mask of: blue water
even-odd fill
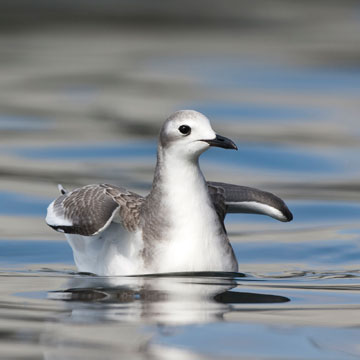
[[[39,216],[44,217],[46,214],[46,209],[50,202],[50,199],[45,199],[33,196],[26,194],[10,192],[0,191],[0,215],[33,216]]]
[[[272,330],[269,336],[269,330],[265,325],[247,324],[220,324],[222,323],[203,326],[198,326],[194,325],[185,327],[174,336],[170,337],[161,337],[160,343],[181,348],[185,346],[187,349],[196,350],[202,354],[211,356],[226,357],[236,357],[239,352],[239,348],[242,348],[242,354],[249,357],[266,356],[271,350],[275,358],[292,358],[295,349],[301,347],[303,357],[322,359],[322,351],[312,346],[311,342],[305,337],[301,336],[301,328],[295,332],[291,331],[286,333],[281,327],[271,326]],[[259,340],[262,343],[261,350],[255,347]],[[274,347],[277,349],[275,355],[273,352]]]
[[[52,128],[54,124],[51,118],[40,118],[37,116],[26,115],[19,116],[21,115],[12,115],[0,114],[0,130],[5,131],[19,131],[23,132],[24,130],[29,131],[45,131]]]
[[[354,351],[349,345],[356,340],[357,332],[351,329],[338,329],[334,331],[330,331],[319,327],[307,328],[309,327],[299,327],[295,329],[280,325],[269,325],[245,323],[241,324],[220,324],[222,323],[203,326],[198,326],[194,325],[185,327],[172,336],[159,338],[158,343],[197,351],[204,355],[215,356],[222,358],[238,358],[240,348],[243,358],[255,358],[260,357],[267,358],[270,352],[273,358],[280,359],[286,359],[293,358],[295,350],[301,348],[301,357],[312,359],[334,359],[347,358]],[[333,353],[334,347],[330,345],[342,338],[346,338],[350,341],[344,346],[340,346],[341,353]]]
[[[49,264],[53,263],[64,264],[72,264],[73,260],[72,251],[69,245],[63,241],[51,241],[9,240],[0,240],[0,264],[5,267],[9,265],[17,266],[33,264]]]
[[[177,73],[181,73],[185,76],[194,76],[196,80],[204,86],[211,86],[217,89],[230,89],[232,88],[254,90],[258,89],[262,91],[266,90],[271,92],[280,91],[286,92],[290,91],[295,93],[318,92],[330,94],[339,93],[359,94],[360,90],[360,70],[356,67],[339,68],[335,67],[323,68],[307,66],[294,68],[283,63],[280,66],[272,61],[267,61],[257,58],[252,58],[249,62],[244,58],[235,58],[218,56],[210,58],[191,56],[182,57],[178,56],[151,64],[156,69],[161,68],[165,73],[171,69],[176,68]]]
[[[335,93],[339,92],[360,93],[360,71],[356,68],[343,70],[336,68],[329,69],[307,68],[299,68],[295,71],[291,68],[271,66],[267,65],[262,68],[250,65],[243,68],[238,66],[231,68],[227,68],[227,72],[222,72],[220,68],[212,77],[206,76],[210,73],[204,73],[204,79],[211,79],[207,82],[215,86],[267,89],[273,91],[277,90],[286,91],[298,91],[302,92],[317,91],[324,93]]]
[[[92,145],[86,144],[82,146],[66,146],[62,147],[56,146],[55,147],[51,146],[38,148],[22,148],[22,147],[9,151],[15,154],[27,158],[32,158],[42,160],[52,159],[57,160],[66,159],[75,160],[98,161],[101,159],[134,158],[154,158],[156,154],[156,141],[132,141],[131,143],[127,142],[122,142],[117,144],[99,143]]]
[[[333,239],[319,240],[315,237],[309,239],[304,237],[304,242],[292,242],[291,238],[284,242],[268,241],[241,242],[235,244],[234,249],[241,268],[246,264],[260,262],[263,264],[273,264],[288,263],[298,264],[298,270],[305,267],[310,270],[320,267],[331,269],[335,267],[350,266],[357,268],[360,254],[360,229],[358,229],[358,241],[350,240],[337,239],[335,232]]]
[[[321,154],[317,154],[299,146],[274,144],[248,143],[241,142],[233,140],[238,143],[239,152],[219,149],[212,149],[200,157],[202,161],[215,164],[221,163],[234,167],[281,171],[298,173],[305,172],[325,173],[344,172],[347,168],[347,164],[344,163],[344,159],[337,161],[339,156],[335,154],[336,159],[325,153]],[[53,147],[29,148],[19,148],[15,150],[6,150],[9,152],[27,158],[32,158],[42,160],[54,159],[55,160],[67,159],[74,160],[84,160],[93,162],[97,162],[101,159],[122,159],[143,160],[146,158],[153,162],[156,155],[156,142],[140,142],[136,141],[130,144],[99,144],[79,146]]]
[[[114,26],[107,25],[115,14],[107,14],[105,27],[95,23],[83,28],[69,19],[66,24],[17,28],[3,32],[0,50],[2,71],[6,76],[0,82],[2,101],[0,128],[4,133],[0,147],[1,186],[0,193],[0,345],[0,357],[6,359],[167,359],[249,359],[334,360],[359,358],[360,220],[360,140],[359,106],[360,82],[356,37],[359,32],[359,6],[344,2],[337,4],[250,3],[239,12],[239,20],[226,21],[230,14],[223,14],[224,28],[213,10],[203,9],[201,21],[169,28],[156,25],[148,32],[131,19],[137,2],[126,8],[120,21]],[[188,274],[165,277],[102,277],[76,273],[72,252],[63,235],[53,231],[44,222],[47,206],[58,194],[56,183],[61,182],[70,189],[90,183],[113,182],[133,190],[150,188],[155,161],[158,127],[170,111],[191,107],[208,115],[215,130],[238,143],[239,152],[212,148],[201,157],[200,163],[207,179],[257,187],[275,193],[285,200],[294,216],[292,223],[282,223],[266,216],[230,213],[226,218],[226,227],[243,275],[222,273]],[[154,7],[143,4],[141,19],[156,10],[155,24],[162,24],[163,8],[171,6],[171,16],[188,11],[184,3],[181,10],[162,2]],[[27,12],[20,8],[18,13],[25,17]],[[106,13],[109,2],[100,7]]]
[[[263,123],[265,124],[274,121],[279,122],[290,123],[294,120],[311,121],[316,120],[327,115],[325,109],[305,108],[282,105],[270,105],[254,103],[248,103],[238,102],[234,103],[228,102],[226,103],[203,103],[191,105],[188,105],[188,108],[195,108],[199,111],[208,115],[209,117],[217,119],[219,121],[230,121],[244,123],[248,122],[250,118],[252,123]]]

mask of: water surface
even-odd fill
[[[340,5],[304,5],[295,9],[289,2],[267,8],[265,1],[257,11],[227,13],[223,8],[216,16],[210,11],[208,21],[189,24],[187,16],[166,31],[154,21],[138,27],[123,19],[110,27],[111,18],[67,24],[56,22],[9,29],[1,34],[0,99],[0,282],[0,357],[8,359],[287,359],[354,359],[360,357],[360,272],[359,268],[360,248],[359,72],[356,34],[359,30],[358,6],[346,1]],[[294,215],[294,222],[283,223],[257,215],[229,215],[225,223],[239,263],[239,273],[195,273],[124,277],[100,277],[75,272],[71,250],[62,236],[44,224],[47,204],[58,195],[56,185],[60,183],[69,188],[103,182],[118,184],[145,195],[151,185],[159,127],[169,112],[190,107],[203,112],[211,119],[215,131],[233,139],[239,147],[238,153],[214,148],[202,156],[201,165],[207,179],[257,187],[275,193],[284,198]]]

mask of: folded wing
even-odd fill
[[[47,224],[54,229],[60,232],[71,234],[77,234],[85,236],[95,235],[106,229],[112,221],[119,222],[129,231],[134,231],[138,228],[140,216],[140,208],[144,199],[140,195],[130,192],[123,188],[106,184],[101,184],[97,185],[90,185],[67,192],[61,187],[62,195],[51,203],[48,208],[46,220]]]
[[[271,193],[263,191],[258,189],[230,184],[217,182],[208,182],[208,188],[218,214],[222,219],[225,217],[226,213],[248,213],[268,215],[280,221],[287,222],[292,220],[294,217],[283,200]]]

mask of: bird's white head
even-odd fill
[[[235,143],[231,140],[216,134],[212,128],[210,122],[206,116],[194,110],[182,110],[174,113],[166,120],[161,129],[160,134],[159,144],[163,150],[178,157],[186,158],[191,160],[196,159],[211,146],[237,150]]]

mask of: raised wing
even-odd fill
[[[209,191],[219,216],[223,219],[227,213],[248,213],[268,215],[280,221],[287,222],[292,220],[294,217],[283,200],[271,193],[249,187],[216,182],[208,182]]]
[[[47,224],[57,231],[65,233],[87,236],[95,235],[107,228],[112,221],[120,222],[128,231],[135,231],[138,227],[140,219],[140,209],[144,199],[140,195],[130,192],[123,188],[106,184],[100,184],[98,185],[90,185],[67,192],[62,188],[60,188],[62,195],[51,203],[48,208],[46,219]]]

